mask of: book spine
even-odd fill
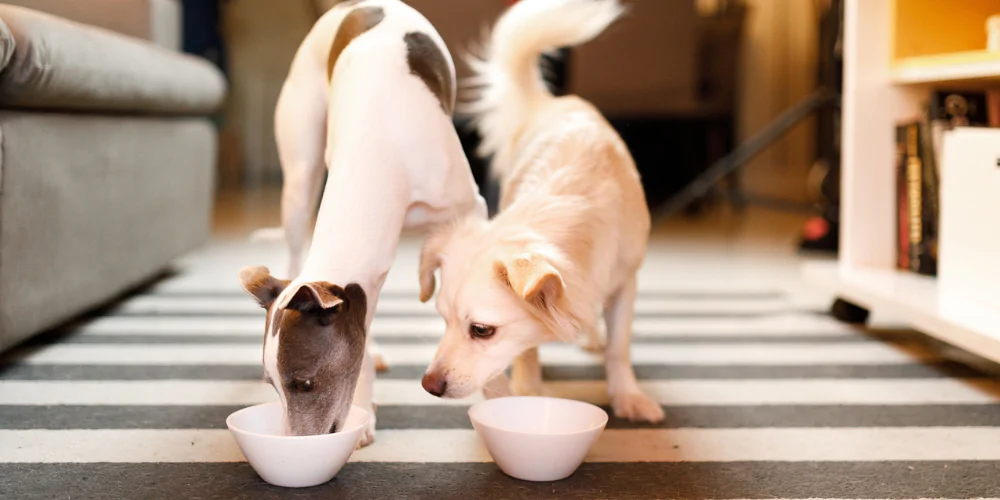
[[[897,250],[896,262],[897,268],[903,270],[909,270],[909,222],[907,160],[907,127],[899,124],[896,128],[896,166],[897,222],[896,252]]]
[[[919,124],[909,124],[906,133],[907,149],[907,158],[906,162],[907,172],[907,186],[909,233],[909,266],[911,271],[918,271],[920,258],[919,251],[923,233],[921,212],[922,202],[922,182],[921,178],[922,168],[919,144]]]
[[[933,123],[927,114],[919,127],[920,132],[921,174],[921,207],[920,211],[921,225],[921,237],[918,249],[919,259],[915,270],[921,274],[932,276],[937,275],[937,241],[939,222],[938,195],[939,191],[938,186],[939,173],[937,156],[940,146],[934,142],[933,131]]]
[[[989,126],[995,128],[1000,127],[1000,90],[992,90],[987,91],[988,121]]]

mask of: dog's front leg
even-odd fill
[[[374,365],[377,372],[384,372],[389,370],[390,366],[388,359],[374,340],[369,337],[367,341],[367,349],[374,362]]]
[[[289,260],[287,270],[287,278],[294,279],[301,273],[303,257],[307,248],[310,222],[317,205],[320,191],[322,187],[322,176],[323,170],[314,168],[306,171],[307,165],[291,167],[295,169],[294,175],[288,169],[283,182],[281,202],[281,215],[285,238],[289,253]]]
[[[363,362],[361,371],[356,386],[352,403],[371,412],[371,418],[368,427],[366,428],[358,445],[359,448],[366,446],[374,442],[375,437],[376,419],[376,405],[373,399],[374,384],[376,376],[375,367],[375,363],[370,353],[366,351]]]
[[[586,351],[595,354],[603,354],[606,349],[606,342],[607,334],[605,326],[598,322],[592,322],[589,326],[585,326],[582,331],[582,339],[579,346]]]
[[[388,271],[379,276],[377,282],[372,288],[375,292],[371,295],[367,303],[366,322],[366,330],[368,334],[366,338],[366,353],[373,361],[376,372],[384,372],[388,370],[390,365],[385,355],[381,350],[374,339],[371,328],[371,323],[374,318],[377,307],[380,292],[388,275]]]
[[[637,283],[634,275],[628,281],[607,303],[604,313],[607,329],[607,347],[605,356],[606,374],[608,381],[608,388],[614,412],[617,417],[635,421],[659,422],[665,417],[661,406],[642,392],[636,379],[631,361],[630,350],[634,306],[637,293]]]
[[[306,251],[310,230],[310,224],[315,214],[327,169],[324,155],[327,139],[325,135],[327,115],[326,82],[301,77],[301,73],[292,72],[280,93],[274,116],[275,136],[283,177],[281,200],[281,218],[283,230],[289,252],[289,259],[286,278],[295,279],[301,270],[303,257]]]
[[[517,357],[514,361],[511,372],[511,382],[510,386],[513,394],[519,396],[537,396],[542,394],[542,371],[539,356],[538,348],[534,347],[527,350]]]

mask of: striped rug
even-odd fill
[[[0,498],[457,498],[649,498],[672,499],[804,498],[980,498],[1000,496],[1000,382],[982,371],[939,357],[922,336],[910,331],[860,331],[841,325],[819,312],[800,309],[782,289],[752,288],[643,289],[636,308],[634,358],[644,388],[664,405],[667,417],[661,425],[636,425],[613,419],[581,469],[567,480],[547,485],[512,480],[498,471],[477,439],[465,413],[470,401],[438,400],[422,392],[418,379],[433,353],[442,324],[431,307],[417,302],[414,291],[390,287],[382,297],[373,330],[393,366],[376,384],[380,428],[375,445],[357,452],[335,481],[307,490],[284,490],[264,484],[248,466],[226,430],[224,418],[239,407],[276,399],[272,389],[260,380],[262,312],[237,289],[183,275],[156,286],[81,324],[30,343],[0,359]],[[595,357],[567,346],[542,347],[548,393],[607,405],[603,369]]]

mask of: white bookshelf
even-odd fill
[[[1000,362],[1000,311],[972,301],[940,293],[936,279],[890,269],[843,269],[835,265],[815,263],[805,265],[804,274],[809,281],[833,290],[840,296],[859,306],[872,310],[882,311],[897,317],[905,318],[914,329],[931,335],[943,341],[996,362]]]
[[[891,73],[891,83],[895,85],[918,85],[925,84],[971,86],[982,85],[1000,86],[1000,53],[983,51],[964,52],[941,56],[912,57],[894,64]],[[1000,2],[997,9],[1000,10]]]
[[[945,291],[938,280],[895,269],[896,210],[895,125],[919,115],[920,105],[934,86],[979,88],[1000,87],[1000,54],[991,54],[974,47],[984,35],[985,12],[1000,13],[1000,0],[962,0],[964,19],[955,20],[954,3],[935,0],[845,0],[845,49],[842,137],[841,232],[840,260],[835,263],[812,263],[804,269],[806,279],[830,291],[846,301],[873,311],[884,310],[905,319],[913,328],[984,357],[1000,362],[1000,271],[1000,264],[982,271],[999,275],[988,291],[978,282],[977,294],[951,293],[963,285],[950,279]],[[969,216],[994,220],[998,213],[976,213]],[[942,162],[942,178],[946,169],[959,167]],[[948,231],[942,226],[942,248]],[[933,23],[947,17],[949,23]],[[934,54],[935,48],[948,50]]]

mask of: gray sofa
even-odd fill
[[[110,20],[112,29],[133,26],[132,35],[149,33],[146,40],[13,5],[0,5],[0,325],[0,351],[102,303],[158,273],[176,257],[205,243],[209,236],[216,154],[216,131],[207,117],[221,104],[227,87],[221,74],[209,63],[175,51],[180,35],[180,5],[172,0],[87,0],[87,20]],[[17,3],[71,16],[83,2],[22,0]],[[145,31],[135,23],[147,23]]]

